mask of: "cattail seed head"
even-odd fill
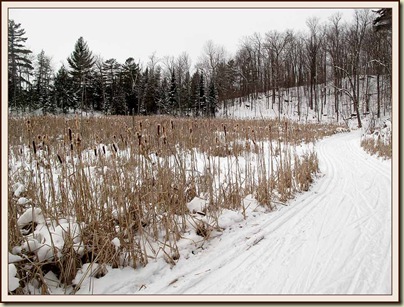
[[[61,165],[62,163],[63,165],[63,162],[59,154],[57,154],[57,157]]]

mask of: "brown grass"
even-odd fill
[[[174,265],[180,256],[176,243],[189,226],[186,221],[190,214],[186,204],[196,196],[202,196],[209,201],[205,214],[212,223],[198,222],[195,226],[200,237],[208,239],[221,210],[225,208],[241,210],[243,197],[252,193],[261,204],[273,211],[278,202],[283,203],[292,198],[295,192],[307,191],[318,168],[317,156],[312,151],[301,157],[295,154],[294,147],[303,143],[315,142],[325,136],[336,133],[337,126],[327,125],[302,124],[267,120],[194,119],[163,117],[115,117],[90,118],[36,117],[22,119],[9,118],[9,169],[14,171],[9,172],[9,251],[27,239],[17,227],[17,220],[28,206],[40,207],[46,219],[56,222],[73,216],[81,228],[81,245],[78,250],[73,238],[66,237],[61,253],[47,264],[35,261],[35,251],[30,257],[36,270],[26,261],[17,264],[25,285],[30,282],[42,283],[41,279],[51,265],[63,284],[69,285],[83,263],[95,262],[114,266],[145,266],[150,259],[163,255],[167,262]],[[18,197],[14,196],[13,185],[17,182],[24,184],[27,190],[20,195],[32,200],[28,205],[17,205]],[[111,242],[115,238],[119,239],[120,247],[116,248]]]
[[[366,152],[372,155],[376,155],[385,159],[391,159],[392,157],[392,151],[391,136],[387,141],[383,141],[380,137],[375,139],[376,138],[370,137],[366,137],[361,139],[361,145]]]

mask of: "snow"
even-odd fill
[[[80,285],[75,294],[136,294],[142,295],[185,294],[217,294],[272,295],[321,295],[332,294],[357,295],[362,294],[385,295],[391,293],[391,163],[366,154],[360,146],[361,130],[338,134],[318,142],[315,147],[319,159],[321,174],[309,191],[301,194],[274,212],[266,212],[250,194],[243,201],[244,209],[240,211],[224,209],[218,219],[218,224],[223,230],[208,240],[203,240],[192,232],[185,234],[178,244],[181,256],[175,266],[169,266],[160,256],[146,266],[135,269],[129,267],[117,268],[105,267],[106,275],[98,278],[94,276],[99,264],[84,264],[73,282]],[[190,210],[199,210],[204,202],[200,199],[194,199]],[[49,284],[53,293],[64,293]],[[115,237],[112,242],[119,248],[119,240]]]
[[[187,202],[187,207],[191,213],[202,212],[206,210],[206,206],[208,205],[208,201],[204,199],[198,197],[194,197],[188,204]]]
[[[39,223],[44,223],[45,220],[41,209],[39,208],[28,208],[20,217],[17,222],[18,226],[21,228],[32,222]]]
[[[9,264],[9,269],[8,274],[9,278],[8,285],[8,291],[12,291],[16,290],[19,286],[19,279],[16,277],[15,277],[17,274],[17,270],[14,264]]]
[[[114,268],[96,263],[85,263],[73,280],[74,288],[70,286],[64,289],[54,272],[50,271],[43,277],[51,294],[97,295],[129,295],[134,301],[148,295],[158,295],[168,299],[166,295],[248,295],[264,295],[268,301],[276,295],[387,295],[392,294],[392,269],[391,160],[386,160],[367,154],[360,146],[360,140],[366,129],[356,129],[356,120],[347,121],[348,128],[339,128],[337,134],[312,144],[296,147],[299,156],[314,148],[319,160],[320,174],[307,192],[301,194],[284,204],[277,204],[274,211],[269,211],[251,195],[244,197],[239,210],[222,209],[214,220],[203,215],[209,203],[205,195],[198,195],[186,204],[189,211],[188,228],[176,244],[179,252],[179,258],[173,263],[167,263],[163,249],[157,245],[149,247],[158,251],[145,267],[122,267]],[[46,220],[40,209],[32,207],[25,210],[17,222],[20,229],[35,221],[35,227],[20,246],[14,247],[9,255],[9,292],[19,287],[16,266],[23,258],[17,255],[24,251],[34,251],[40,263],[52,258],[63,249],[67,237],[71,238],[78,251],[82,251],[81,238],[82,226],[70,218],[53,221]],[[265,99],[259,99],[252,108],[242,104],[218,115],[236,118],[256,118],[277,117],[276,110],[268,110]],[[27,187],[18,182],[11,188],[19,207],[31,206],[32,200],[23,197]],[[211,163],[223,167],[220,171],[223,177],[231,172],[223,161],[232,161],[232,157],[214,156]],[[201,237],[196,233],[198,223],[209,225],[217,224],[217,228],[211,229],[208,238]],[[254,154],[237,159],[238,166],[249,165],[253,170],[258,166]],[[391,120],[385,120],[378,130],[382,136],[391,136]],[[196,170],[202,172],[205,164],[203,155],[195,152]],[[112,236],[111,241],[118,253],[121,248],[121,240]],[[100,152],[105,145],[106,158],[112,154],[107,145],[100,144],[97,148]],[[304,120],[316,122],[317,118],[309,114]],[[287,117],[296,120],[292,107]],[[121,150],[119,154],[130,156],[130,151]],[[364,127],[368,127],[369,119],[363,118]],[[110,168],[106,166],[99,172],[108,172]],[[114,211],[114,217],[118,218],[119,212]],[[218,134],[219,142],[224,134]],[[334,120],[329,116],[323,120]],[[88,160],[93,157],[89,151]],[[214,185],[218,186],[222,183],[217,181]]]

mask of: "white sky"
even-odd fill
[[[43,49],[47,55],[52,57],[53,66],[57,69],[63,63],[67,64],[66,60],[71,53],[78,38],[82,35],[94,55],[101,55],[104,60],[115,58],[120,63],[131,57],[146,64],[150,55],[155,51],[157,57],[172,56],[177,56],[185,51],[189,54],[194,66],[203,50],[203,46],[208,40],[212,40],[216,44],[224,46],[231,55],[235,52],[242,38],[255,32],[263,34],[271,30],[281,30],[290,29],[306,31],[307,27],[305,23],[308,17],[318,16],[321,22],[326,22],[329,17],[338,11],[342,13],[344,20],[349,20],[353,15],[353,9],[253,9],[117,9],[53,9],[39,8],[31,9],[9,8],[9,17],[26,29],[27,45],[36,55]]]

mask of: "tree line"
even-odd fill
[[[78,39],[71,54],[67,59],[68,66],[62,66],[55,73],[51,65],[51,58],[42,51],[35,57],[25,45],[25,30],[11,19],[8,24],[8,100],[10,109],[29,111],[40,109],[45,113],[65,113],[78,110],[102,112],[106,114],[160,114],[206,116],[214,116],[219,105],[225,107],[239,99],[248,99],[252,105],[259,96],[264,94],[267,99],[268,107],[276,107],[281,115],[285,103],[284,92],[293,87],[304,87],[308,100],[308,107],[319,113],[325,103],[327,89],[333,93],[332,103],[337,119],[341,110],[341,97],[345,95],[351,102],[350,109],[358,114],[358,122],[360,126],[359,107],[360,102],[368,110],[369,93],[360,91],[360,81],[369,76],[376,76],[377,116],[380,117],[382,90],[391,92],[391,88],[382,89],[382,81],[391,83],[392,48],[391,33],[391,9],[381,9],[374,12],[367,9],[356,10],[350,23],[343,22],[341,14],[337,13],[322,24],[316,17],[307,19],[305,31],[298,32],[291,30],[280,31],[272,30],[263,34],[257,33],[244,37],[234,55],[229,55],[225,48],[210,41],[206,43],[198,61],[192,68],[190,58],[186,52],[176,57],[168,56],[158,59],[153,53],[145,66],[130,56],[123,64],[113,58],[105,60],[100,56],[95,56],[82,36]],[[298,104],[299,115],[302,107]]]

